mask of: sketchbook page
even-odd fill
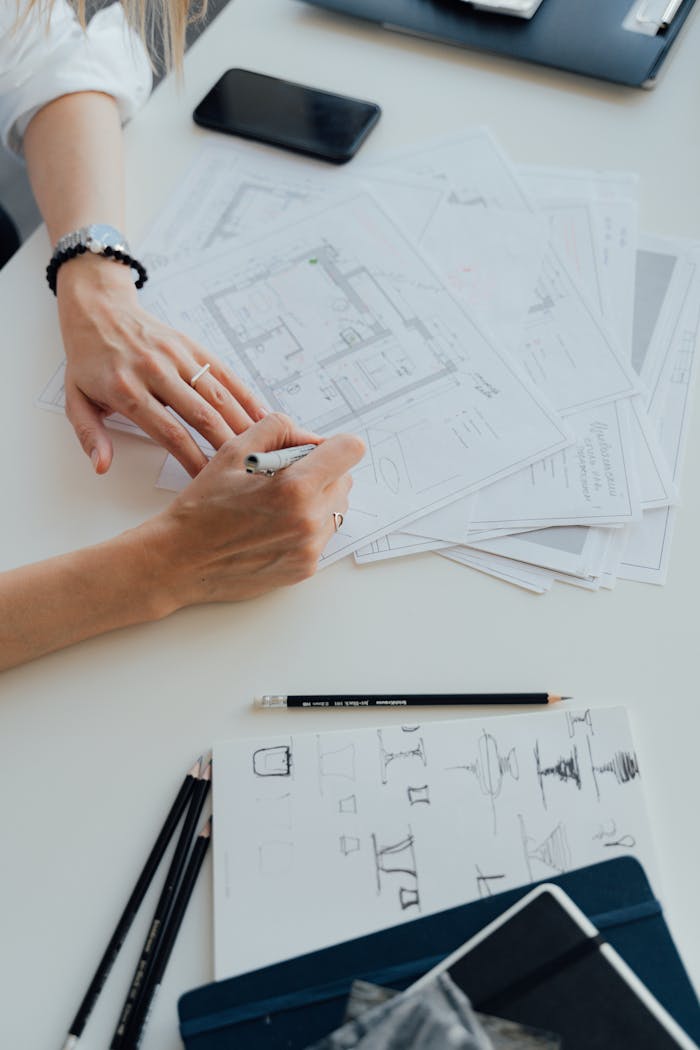
[[[219,742],[214,749],[214,910],[216,979],[224,978],[610,857],[628,853],[640,859],[658,892],[656,869],[642,789],[642,772],[623,708],[602,708],[398,725],[336,732],[277,734]]]
[[[332,538],[321,562],[327,564],[418,517],[534,460],[543,444],[562,447],[570,441],[568,429],[505,355],[475,326],[419,253],[368,193],[364,192],[304,217],[262,238],[157,277],[145,290],[144,305],[159,317],[203,343],[225,360],[269,408],[287,413],[305,428],[324,435],[350,430],[364,437],[368,452],[354,472],[353,502],[341,528]]]

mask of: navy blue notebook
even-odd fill
[[[530,20],[473,9],[461,0],[306,0],[316,6],[380,23],[386,27],[465,47],[504,55],[632,86],[651,86],[695,0],[683,0],[667,29],[651,36],[623,28],[623,22],[632,5],[632,0],[545,0]]]
[[[407,987],[520,899],[530,886],[495,895],[191,991],[182,996],[179,1003],[180,1031],[187,1050],[301,1050],[341,1024],[349,989],[354,978],[401,989]],[[589,918],[675,1020],[696,1042],[700,1040],[700,1006],[642,867],[635,859],[624,857],[583,868],[546,881],[558,884]]]

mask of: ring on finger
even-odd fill
[[[189,381],[191,386],[195,388],[198,381],[201,378],[210,370],[211,364],[208,362],[197,371],[193,374]]]
[[[333,512],[332,516],[333,518],[335,531],[337,532],[342,526],[344,519],[344,515],[340,512]]]

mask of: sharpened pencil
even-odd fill
[[[201,755],[187,773],[131,893],[68,1032],[64,1050],[75,1050],[95,1003],[121,948],[175,830],[190,799],[196,781],[201,772]]]
[[[532,705],[547,705],[573,698],[551,693],[540,693],[408,694],[279,695],[265,695],[254,698],[254,705],[263,709],[282,708],[355,708],[382,707],[386,708],[451,706]]]
[[[141,1043],[154,1001],[159,989],[191,896],[208,849],[211,837],[211,817],[207,822],[197,838],[170,913],[163,930],[152,966],[137,1005],[127,1026],[123,1042],[123,1050],[137,1050]]]
[[[138,1003],[141,992],[147,980],[148,972],[156,953],[162,930],[176,894],[187,859],[198,821],[210,787],[212,766],[210,756],[207,761],[202,763],[203,768],[193,788],[189,807],[153,917],[114,1035],[110,1044],[110,1050],[120,1050],[128,1022]]]

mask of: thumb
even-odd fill
[[[298,445],[312,443],[317,444],[323,442],[319,436],[300,429],[292,419],[280,413],[270,413],[262,420],[250,426],[241,434],[226,443],[226,455],[231,458],[236,465],[242,465],[245,457],[252,453],[273,451]]]
[[[66,414],[85,453],[91,458],[94,470],[98,474],[106,473],[112,463],[113,446],[104,424],[104,412],[91,401],[75,386],[66,384]]]

